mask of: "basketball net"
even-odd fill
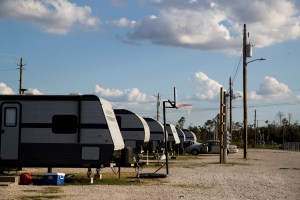
[[[190,115],[192,108],[192,104],[180,104],[176,107],[179,109],[184,111],[186,115]]]

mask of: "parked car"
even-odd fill
[[[201,144],[192,140],[185,140],[183,143],[185,148],[186,148],[196,143],[199,144]]]
[[[188,147],[187,146],[186,152],[191,154],[194,155],[198,155],[200,153],[219,153],[220,149],[219,145],[219,141],[215,140],[210,140],[203,143],[196,143]]]
[[[209,140],[203,143],[196,143],[194,144],[189,147],[187,147],[186,152],[192,154],[192,155],[205,154],[219,154],[220,152],[220,141],[216,140]],[[229,147],[227,150],[227,154],[230,153],[237,153],[238,151],[237,146],[235,145],[229,145]]]

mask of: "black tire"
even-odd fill
[[[198,155],[199,153],[197,149],[193,149],[191,152],[192,155]]]

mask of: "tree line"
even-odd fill
[[[273,144],[282,144],[288,142],[300,142],[300,126],[297,120],[294,124],[290,123],[291,115],[289,114],[287,119],[283,113],[279,111],[277,115],[279,119],[279,123],[265,121],[265,126],[257,127],[256,124],[248,124],[248,146],[255,147],[256,145]],[[212,139],[219,139],[219,124],[218,115],[214,118],[206,121],[203,126],[193,126],[191,125],[187,128],[196,134],[198,142],[201,142]],[[243,143],[243,124],[239,122],[232,122],[232,131],[231,142],[241,147]],[[185,118],[181,117],[176,125],[176,126],[183,129],[185,122]]]

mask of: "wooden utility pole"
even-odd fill
[[[220,90],[220,116],[219,114],[220,120],[220,130],[219,128],[220,132],[219,134],[220,142],[220,163],[224,163],[224,154],[223,156],[224,150],[223,150],[224,148],[224,141],[223,143],[224,136],[223,138],[224,134],[224,107],[225,101],[224,103],[224,99],[223,95],[224,97],[223,87],[221,87]]]
[[[23,94],[22,93],[22,76],[23,66],[27,65],[22,63],[24,62],[23,61],[21,56],[20,62],[19,66],[18,64],[20,72],[19,75],[20,73],[19,86],[19,95]]]
[[[255,129],[254,128],[255,132],[255,147],[256,149],[257,139],[257,129],[256,116],[256,111],[255,109],[255,113],[254,117],[255,115],[254,120],[254,127]]]
[[[157,99],[157,121],[159,121],[160,115],[159,111],[160,105],[160,96],[158,92]]]
[[[227,163],[227,142],[224,141],[227,141],[227,138],[225,140],[225,136],[227,137],[227,98],[226,91],[223,91],[223,163]],[[226,131],[226,135],[225,133]]]
[[[229,122],[229,132],[231,136],[232,134],[232,102],[233,96],[232,85],[232,81],[230,76],[229,83],[229,88],[230,92],[229,90],[230,106],[229,104],[230,108],[230,111],[229,116],[230,114],[229,119],[230,117]]]
[[[244,24],[243,35],[243,109],[244,123],[244,128],[243,132],[244,132],[243,136],[244,142],[244,159],[247,159],[248,133],[247,114],[247,63],[246,59],[247,55],[246,49],[247,39],[247,33],[246,24]]]

